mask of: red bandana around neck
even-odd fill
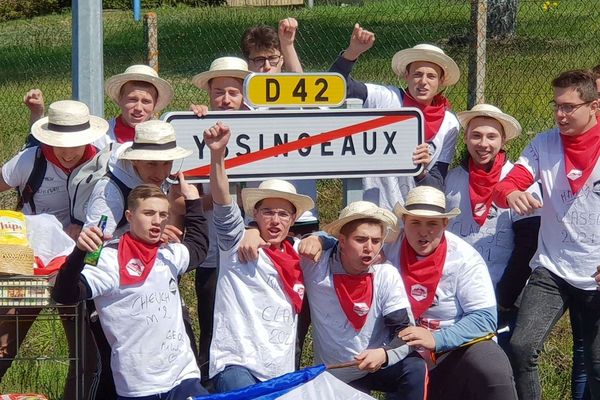
[[[120,284],[124,286],[144,283],[147,277],[153,268],[158,252],[160,246],[160,242],[153,244],[148,244],[134,238],[129,231],[121,237],[118,246],[118,260],[119,266]]]
[[[447,99],[441,94],[436,95],[433,99],[431,105],[425,105],[419,102],[415,99],[406,91],[405,91],[403,99],[403,107],[414,107],[420,109],[424,115],[425,125],[425,139],[428,143],[435,138],[440,128],[445,116],[445,112],[451,108],[451,105]]]
[[[135,128],[130,126],[123,122],[121,114],[116,119],[114,130],[115,136],[117,143],[121,143],[133,141],[135,136]]]
[[[488,172],[483,168],[475,164],[471,158],[469,158],[469,191],[472,214],[473,218],[478,225],[482,226],[485,222],[489,213],[492,203],[492,193],[496,185],[500,180],[502,169],[506,159],[506,155],[504,151],[500,151],[496,156],[494,160],[490,171]]]
[[[283,288],[288,297],[291,301],[297,314],[301,311],[304,297],[304,283],[303,274],[300,265],[300,260],[299,255],[287,239],[282,243],[283,251],[276,247],[272,247],[263,250],[272,262],[283,283]]]
[[[96,155],[97,151],[96,147],[91,144],[86,145],[85,150],[83,155],[76,165],[71,168],[67,168],[62,165],[56,156],[51,146],[41,144],[42,153],[46,160],[60,169],[68,175],[77,167],[86,162],[90,160]]]
[[[408,242],[406,238],[402,239],[400,259],[400,270],[410,303],[415,320],[419,319],[422,314],[430,307],[433,302],[438,284],[441,278],[447,251],[447,243],[445,235],[442,240],[434,252],[421,260],[417,260],[417,254]]]
[[[355,330],[359,332],[366,322],[368,314],[372,306],[373,290],[373,275],[369,273],[357,275],[339,274],[333,274],[333,284],[340,304],[344,313]]]
[[[596,125],[587,131],[580,135],[574,136],[560,135],[563,147],[565,164],[565,172],[572,192],[576,194],[586,182],[591,174],[600,156],[600,121],[597,121]]]

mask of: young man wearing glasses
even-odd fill
[[[520,214],[531,214],[534,209],[541,208],[541,226],[538,238],[538,250],[529,264],[533,271],[524,292],[514,332],[510,342],[510,353],[519,399],[539,399],[541,393],[537,367],[539,355],[546,337],[567,308],[582,324],[584,355],[591,398],[600,399],[600,335],[597,330],[600,323],[600,294],[596,279],[600,258],[600,126],[597,121],[598,97],[594,75],[590,71],[574,70],[561,73],[552,83],[554,95],[552,103],[557,127],[537,136],[525,149],[513,169],[494,189],[494,202],[501,207],[508,207]],[[538,179],[541,183],[544,197],[543,204],[525,190]]]
[[[286,72],[296,72],[301,73],[303,70],[294,46],[296,32],[298,27],[297,19],[289,17],[282,20],[279,23],[278,31],[269,26],[261,25],[249,27],[242,36],[241,45],[242,52],[248,63],[249,70],[253,72],[266,73],[280,73],[285,65]]]
[[[229,194],[229,184],[224,164],[226,146],[231,135],[228,127],[219,122],[204,132],[204,140],[211,153],[210,183],[213,202],[213,217],[219,248],[219,263],[216,295],[215,299],[213,336],[210,349],[209,375],[218,393],[241,388],[293,371],[295,367],[296,326],[304,295],[304,283],[297,249],[298,239],[287,237],[290,228],[298,216],[315,205],[310,197],[297,194],[293,185],[285,181],[273,179],[265,181],[257,188],[242,189],[242,199],[245,212],[253,216],[261,236],[269,244],[268,248],[260,248],[258,260],[246,262],[239,261],[237,250],[246,232],[243,218],[239,207]]]

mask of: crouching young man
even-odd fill
[[[397,221],[394,214],[369,202],[359,201],[349,204],[340,214],[340,218],[324,227],[325,231],[338,239],[337,245],[324,252],[317,263],[302,259],[302,264],[313,324],[315,362],[330,365],[356,360],[357,366],[329,370],[338,378],[363,391],[377,390],[395,394],[398,399],[424,399],[426,391],[427,369],[425,361],[398,337],[400,331],[414,324],[410,307],[398,270],[389,263],[377,261],[383,242],[395,239],[394,231]]]
[[[205,257],[208,246],[206,221],[202,214],[201,200],[195,187],[186,183],[182,174],[179,174],[182,195],[186,198],[185,235],[182,243],[161,244],[161,236],[169,216],[169,202],[165,194],[155,185],[139,185],[128,195],[126,217],[131,229],[119,239],[105,243],[96,266],[84,265],[85,252],[95,250],[102,242],[102,233],[98,227],[84,228],[78,239],[76,248],[58,274],[52,296],[57,302],[68,304],[87,299],[94,299],[102,326],[112,350],[111,363],[118,399],[179,399],[207,393],[200,384],[200,375],[183,322],[181,302],[176,279],[191,267],[200,264]]]
[[[213,218],[219,246],[219,265],[214,314],[214,326],[210,352],[209,376],[214,379],[215,388],[219,392],[242,388],[293,371],[295,367],[295,349],[297,318],[303,302],[304,285],[297,248],[298,240],[287,237],[291,226],[299,215],[315,206],[310,197],[297,194],[293,184],[275,179],[265,181],[256,189],[245,188],[241,193],[245,212],[253,215],[263,240],[270,244],[269,248],[259,250],[258,260],[241,263],[236,252],[245,233],[245,224],[239,208],[229,195],[229,185],[224,164],[226,147],[230,137],[230,129],[219,122],[204,132],[204,140],[211,153],[210,183],[213,202]]]

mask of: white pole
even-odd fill
[[[72,0],[72,98],[86,103],[93,115],[104,116],[103,71],[103,35],[102,0]]]

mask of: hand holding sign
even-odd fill
[[[220,121],[208,129],[204,130],[204,141],[207,147],[211,150],[211,154],[216,155],[223,156],[225,153],[227,144],[228,144],[231,133],[229,127],[225,125]]]
[[[374,33],[360,27],[359,23],[356,23],[352,34],[349,46],[344,53],[343,57],[349,60],[355,60],[362,54],[368,50],[373,46],[375,39],[375,35]]]

